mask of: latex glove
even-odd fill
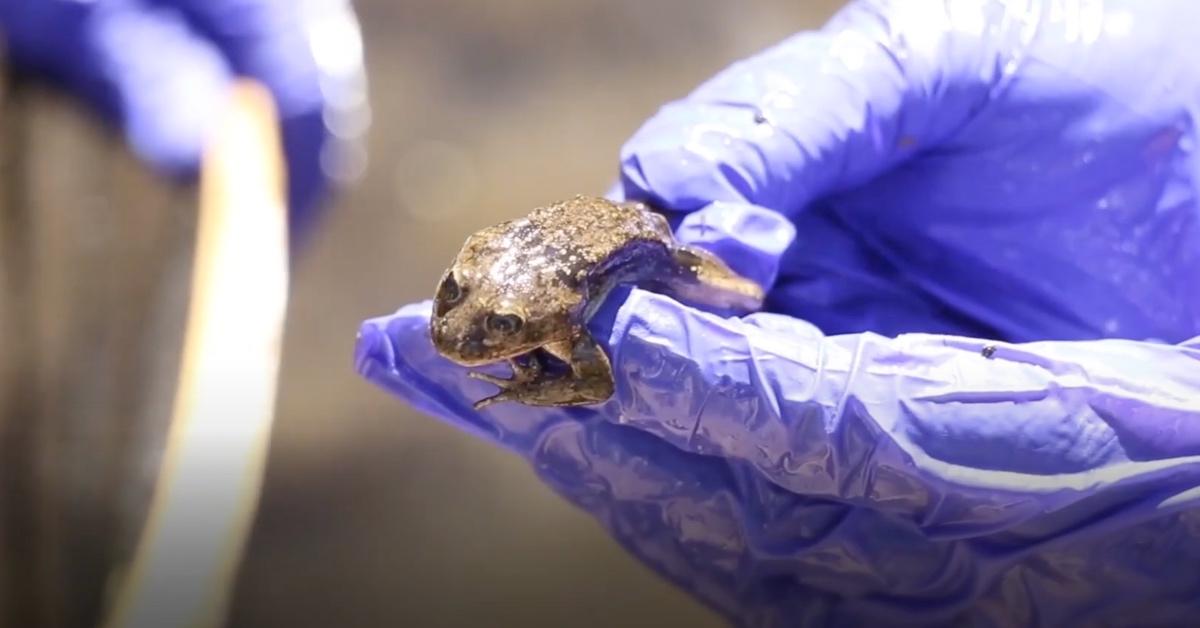
[[[282,138],[288,166],[288,197],[294,233],[306,233],[329,187],[331,168],[363,131],[352,123],[365,115],[365,84],[357,26],[346,0],[59,0],[0,0],[0,38],[13,65],[64,86],[122,129],[134,151],[163,174],[192,178],[198,170],[201,153],[233,76],[248,76],[261,82],[274,94],[282,121]]]
[[[741,625],[1181,625],[1199,610],[1200,509],[1200,262],[1191,113],[1200,94],[1190,26],[1200,6],[1183,2],[1078,4],[912,1],[852,4],[820,32],[806,33],[733,67],[650,121],[623,150],[623,192],[680,212],[680,239],[710,247],[743,272],[771,284],[770,312],[726,320],[639,290],[610,299],[590,327],[612,356],[618,392],[604,405],[568,411],[499,404],[477,414],[468,403],[495,391],[434,354],[427,336],[428,302],[363,323],[356,362],[364,377],[424,410],[524,455],[549,486],[591,513],[633,554]]]

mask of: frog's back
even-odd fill
[[[625,251],[638,242],[660,242],[669,246],[672,235],[665,219],[636,204],[617,203],[601,198],[579,196],[536,209],[524,217],[483,230],[468,239],[456,261],[456,267],[464,277],[473,276],[472,282],[481,282],[498,295],[518,300],[535,299],[548,307],[571,308],[583,298],[579,287],[593,272],[620,251]]]
[[[635,203],[620,203],[597,197],[577,196],[534,210],[528,217],[531,227],[536,230],[547,247],[566,252],[582,265],[591,266],[608,259],[613,253],[626,247],[633,241],[647,240],[669,243],[672,235],[664,218]]]

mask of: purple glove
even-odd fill
[[[231,79],[239,74],[259,80],[273,92],[282,117],[282,138],[288,165],[289,201],[293,232],[302,235],[310,229],[328,187],[331,163],[355,141],[361,128],[347,134],[346,120],[364,116],[365,88],[357,26],[345,0],[95,0],[0,0],[0,36],[14,65],[63,85],[122,128],[135,152],[166,175],[189,177],[196,175],[203,146]],[[328,121],[333,121],[347,144],[331,133]]]
[[[475,413],[468,403],[495,391],[434,353],[427,336],[428,302],[363,323],[356,362],[363,376],[421,409],[525,456],[551,488],[589,512],[637,557],[739,624],[762,626],[897,625],[1191,625],[1200,601],[1200,231],[1193,112],[1200,104],[1200,41],[1192,32],[1200,4],[1177,1],[1084,3],[909,0],[853,3],[820,32],[802,34],[726,71],[646,124],[623,151],[622,193],[676,211],[680,239],[714,249],[739,270],[773,285],[767,313],[726,320],[638,289],[610,298],[590,327],[612,357],[618,393],[602,406],[565,410],[499,404]]]

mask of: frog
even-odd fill
[[[762,308],[764,287],[737,273],[712,251],[678,242],[665,215],[642,201],[619,201],[580,194],[540,206],[523,216],[478,231],[469,236],[437,283],[430,320],[429,334],[438,353],[465,368],[508,362],[513,376],[505,378],[471,370],[468,377],[494,384],[500,392],[472,403],[477,411],[500,402],[515,402],[530,406],[572,407],[605,403],[615,392],[613,366],[606,351],[588,331],[588,324],[614,288],[627,285],[654,291],[686,303],[715,310],[748,312]]]

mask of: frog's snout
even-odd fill
[[[430,328],[431,339],[436,349],[445,356],[452,358],[456,357],[457,349],[448,331],[445,319],[437,317],[431,321]]]
[[[457,352],[461,358],[468,360],[477,360],[483,358],[486,350],[486,348],[481,339],[477,338],[467,337],[457,344]]]
[[[436,349],[445,357],[460,364],[469,366],[489,362],[489,347],[485,344],[483,335],[474,330],[464,334],[454,334],[445,320],[434,318],[430,328],[432,341]]]
[[[441,349],[441,351],[445,357],[463,366],[478,366],[494,362],[498,359],[481,341],[473,339],[464,339]]]

